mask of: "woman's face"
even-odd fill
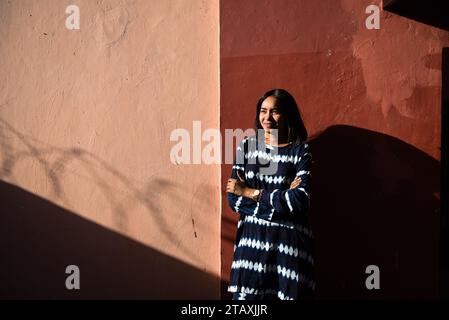
[[[265,99],[262,103],[259,115],[259,120],[261,125],[265,131],[269,133],[273,129],[278,129],[279,133],[283,132],[287,127],[287,122],[283,113],[282,114],[281,106],[277,105],[277,100],[274,96],[270,96]]]

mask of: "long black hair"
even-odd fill
[[[263,101],[267,98],[271,96],[275,97],[277,99],[277,103],[281,108],[281,112],[285,115],[288,125],[288,143],[298,144],[306,141],[308,137],[307,131],[297,104],[293,96],[287,91],[283,89],[274,89],[265,93],[259,100],[257,104],[256,112],[255,125],[256,133],[258,129],[263,129],[260,123],[259,118],[260,111]]]

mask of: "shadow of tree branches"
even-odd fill
[[[157,173],[151,173],[150,177],[141,187],[137,186],[141,182],[131,179],[113,167],[107,162],[96,155],[79,147],[72,147],[64,148],[52,146],[19,132],[4,119],[0,118],[0,178],[15,182],[16,178],[15,174],[19,163],[30,158],[41,168],[50,183],[52,196],[61,201],[66,205],[70,206],[70,201],[64,191],[64,184],[61,178],[68,173],[76,174],[77,178],[90,180],[107,200],[110,205],[114,219],[115,226],[122,232],[126,232],[128,227],[128,220],[126,212],[136,205],[143,205],[159,229],[169,241],[191,257],[195,261],[199,261],[198,254],[184,244],[182,240],[172,229],[167,217],[173,218],[173,215],[165,215],[162,211],[159,200],[161,194],[169,194],[171,201],[179,207],[179,213],[185,212],[184,203],[192,202],[196,194],[190,199],[186,199],[176,190],[182,187],[177,185],[166,179],[156,177]],[[206,196],[201,200],[209,204],[211,200]],[[124,191],[128,195],[124,198],[120,196]],[[76,165],[77,172],[69,170]],[[195,229],[192,212],[192,228]],[[88,175],[80,174],[84,170]],[[193,210],[192,205],[189,210]]]

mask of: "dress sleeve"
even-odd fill
[[[302,148],[295,167],[296,172],[296,176],[301,177],[302,182],[297,188],[290,190],[281,190],[277,189],[272,191],[263,190],[261,198],[258,202],[248,198],[230,193],[228,193],[228,201],[230,206],[233,211],[241,214],[254,216],[258,218],[270,221],[276,219],[281,219],[292,218],[292,215],[305,215],[308,209],[310,198],[311,176],[310,172],[311,162],[311,156],[307,143]],[[238,179],[237,170],[244,174],[244,164],[236,164],[235,160],[230,178]],[[244,142],[237,148],[236,157],[236,161],[239,157],[244,160],[245,141],[241,141]]]
[[[277,189],[270,192],[263,191],[260,201],[261,205],[270,208],[274,210],[272,215],[267,217],[271,220],[275,218],[280,219],[291,218],[295,216],[306,216],[310,205],[311,183],[311,172],[312,156],[308,144],[304,144],[300,151],[299,157],[297,162],[295,165],[296,177],[300,177],[301,181],[300,185],[293,189],[281,190]]]
[[[229,206],[234,212],[239,213],[245,215],[254,215],[258,206],[258,202],[246,197],[236,195],[228,192],[227,194]],[[245,173],[244,168],[245,168],[246,160],[244,155],[246,154],[248,138],[244,138],[236,148],[236,156],[233,165],[231,174],[231,178],[238,179],[237,171],[241,173],[239,174],[244,177]]]

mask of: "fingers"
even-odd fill
[[[292,183],[295,183],[300,184],[302,181],[300,177],[296,177],[293,181]]]
[[[297,187],[301,184],[302,181],[300,177],[296,177],[292,182],[290,186],[290,189],[293,189]]]
[[[237,171],[237,175],[241,182],[244,182],[245,180],[241,175],[239,171]]]
[[[235,183],[238,181],[235,179],[231,179],[233,178],[229,179],[228,180],[226,187],[226,191],[229,192],[233,193],[235,190]]]
[[[242,177],[238,171],[237,173],[239,180],[232,178],[228,179],[228,181],[226,187],[226,191],[230,193],[237,194],[235,195],[241,196],[242,194],[242,189],[245,185],[245,181]]]
[[[242,190],[240,186],[238,186],[237,182],[235,179],[231,179],[234,181],[228,181],[226,188],[226,192],[236,194],[234,195],[241,196],[242,194]]]

